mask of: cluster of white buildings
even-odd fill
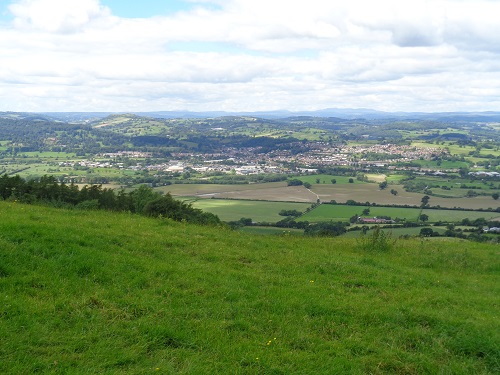
[[[222,151],[207,153],[171,153],[175,160],[157,164],[147,164],[143,160],[125,164],[119,158],[138,159],[145,159],[153,157],[153,153],[136,151],[122,151],[100,154],[101,160],[82,160],[72,163],[64,162],[59,164],[63,166],[75,166],[78,162],[80,166],[92,168],[111,168],[128,169],[138,171],[143,170],[173,173],[182,173],[189,169],[202,173],[229,173],[241,175],[246,175],[268,173],[291,173],[289,165],[300,165],[307,168],[311,166],[322,165],[349,166],[354,165],[363,166],[386,166],[392,162],[403,161],[403,162],[420,159],[428,159],[445,154],[448,151],[438,148],[420,148],[412,146],[391,144],[364,146],[359,145],[331,144],[327,142],[314,141],[297,145],[309,150],[301,153],[294,153],[288,149],[280,149],[265,153],[258,147],[237,148],[229,147]],[[490,176],[500,176],[498,172],[471,172],[471,174]],[[363,159],[368,155],[381,156],[379,161]],[[391,157],[384,161],[384,155],[391,155]]]

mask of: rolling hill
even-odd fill
[[[427,373],[494,374],[500,371],[499,272],[499,246],[452,240],[399,240],[387,251],[370,250],[354,239],[282,236],[258,236],[217,228],[101,211],[81,211],[22,205],[16,202],[0,202],[0,374],[53,373],[94,374],[174,374],[423,374]]]

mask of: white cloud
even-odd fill
[[[9,8],[15,18],[16,27],[29,28],[40,31],[68,33],[80,31],[84,27],[103,18],[109,19],[110,13],[109,9],[100,5],[99,0],[21,0],[10,5]]]
[[[314,109],[326,107],[371,107],[388,110],[497,110],[500,94],[500,25],[495,18],[500,12],[500,2],[463,0],[412,1],[408,0],[350,1],[310,0],[306,3],[277,0],[240,0],[198,1],[195,9],[169,16],[146,19],[123,19],[115,16],[97,0],[22,0],[13,2],[9,9],[15,17],[11,27],[0,26],[0,110],[153,110],[186,109],[196,110],[219,109],[229,110]],[[178,46],[201,46],[205,43],[214,50],[206,52],[181,50]],[[205,8],[205,3],[219,5],[215,8]]]

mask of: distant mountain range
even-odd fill
[[[438,112],[434,113],[418,112],[386,112],[368,109],[357,109],[329,108],[315,111],[289,111],[285,110],[269,111],[245,112],[232,112],[216,111],[202,112],[180,111],[131,112],[131,114],[148,117],[169,119],[170,118],[204,118],[230,116],[249,116],[267,119],[276,119],[300,116],[319,117],[327,118],[332,117],[349,120],[359,119],[368,120],[385,120],[402,121],[406,120],[425,121],[466,122],[500,122],[500,112],[493,111],[477,112]],[[101,119],[113,114],[124,113],[122,112],[42,112],[38,113],[30,112],[0,112],[0,118],[17,118],[35,120],[48,120],[70,122],[86,122]]]

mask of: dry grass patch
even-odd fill
[[[292,186],[288,187],[282,187],[237,191],[222,193],[216,197],[222,198],[241,199],[259,200],[278,201],[303,202],[314,202],[318,199],[316,195],[302,186]]]

